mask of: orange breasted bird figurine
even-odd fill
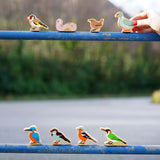
[[[29,137],[31,141],[30,140],[30,145],[42,145],[42,143],[40,139],[40,135],[38,131],[36,126],[34,125],[33,125],[28,128],[24,128],[24,131],[29,132]]]
[[[116,18],[118,18],[118,22],[117,23],[120,28],[122,28],[122,31],[120,32],[129,32],[127,33],[133,32],[133,28],[134,28],[133,22],[126,18],[124,16],[122,12],[117,12],[115,15]]]
[[[100,130],[105,132],[105,136],[107,140],[105,143],[104,141],[104,145],[107,146],[127,146],[127,142],[126,142],[122,139],[117,136],[112,132],[110,128],[102,128],[101,126]]]
[[[64,32],[75,32],[77,29],[77,24],[76,24],[72,22],[68,22],[70,23],[63,24],[63,20],[59,18],[59,19],[56,20],[56,27],[57,31]]]
[[[53,139],[54,139],[53,144],[54,145],[61,145],[61,144],[63,141],[69,143],[67,144],[71,144],[72,143],[70,139],[66,137],[63,133],[59,132],[57,128],[53,128],[50,130],[50,134]]]
[[[35,31],[39,32],[40,30],[40,28],[49,29],[47,25],[42,22],[33,14],[30,15],[26,18],[29,20],[29,24],[31,25],[30,31]]]
[[[78,143],[78,145],[84,146],[88,145],[89,140],[90,141],[96,144],[98,143],[97,140],[96,140],[92,137],[86,132],[85,131],[83,127],[84,126],[80,126],[76,128],[78,131],[78,136],[80,140]]]
[[[88,19],[89,24],[90,22],[90,28],[91,26],[90,32],[100,32],[101,28],[102,28],[104,23],[104,19],[103,18],[99,21],[95,20],[97,19],[92,18],[90,19]]]

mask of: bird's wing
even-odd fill
[[[35,25],[42,26],[47,29],[48,29],[48,26],[42,22],[38,19],[34,19],[36,20],[33,20],[33,22]]]
[[[124,25],[131,26],[133,26],[133,22],[125,18],[122,18],[122,23],[123,21]]]
[[[68,143],[72,142],[67,138],[60,132],[58,132],[55,134],[65,141],[70,142]]]
[[[109,134],[108,137],[109,138],[112,140],[122,141],[121,140],[121,139],[114,134],[112,133],[113,134]]]
[[[39,139],[39,134],[36,132],[34,132],[31,134],[34,139],[39,143],[40,137]]]
[[[56,135],[62,138],[64,136],[61,132],[57,132]]]
[[[91,139],[91,136],[85,132],[82,132],[82,136],[86,138]]]
[[[40,20],[36,19],[33,21],[34,24],[39,25],[43,25],[43,24]]]

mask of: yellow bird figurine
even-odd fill
[[[29,20],[29,24],[31,25],[30,31],[35,31],[39,32],[40,30],[40,28],[49,29],[49,27],[38,19],[34,14],[32,14],[28,16],[27,19]]]
[[[90,22],[90,28],[91,26],[90,32],[100,32],[101,28],[102,28],[104,23],[104,19],[103,18],[99,21],[95,20],[97,19],[92,18],[90,19],[88,19],[89,24]]]

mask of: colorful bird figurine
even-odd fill
[[[29,135],[29,137],[31,141],[30,140],[30,145],[42,145],[42,143],[40,139],[40,135],[38,131],[36,126],[34,125],[33,125],[28,128],[24,128],[24,131],[30,132]]]
[[[108,141],[104,142],[104,145],[107,146],[126,146],[127,144],[127,142],[126,142],[114,134],[111,130],[112,129],[106,128],[100,128],[100,130],[105,132],[105,136],[107,140]]]
[[[29,20],[29,24],[31,25],[30,31],[35,31],[39,32],[40,30],[40,28],[49,29],[49,27],[38,19],[34,14],[32,14],[28,16],[27,19]]]
[[[59,18],[59,19],[56,20],[56,27],[57,31],[66,32],[75,32],[77,29],[77,25],[75,23],[71,22],[64,24],[63,25],[63,20]]]
[[[89,24],[90,22],[90,28],[91,26],[90,32],[100,32],[101,28],[102,28],[104,23],[104,19],[102,19],[99,21],[95,20],[97,19],[91,18],[93,19],[88,19]]]
[[[67,144],[71,144],[72,143],[70,139],[66,137],[63,133],[59,132],[57,128],[53,128],[50,130],[50,134],[53,139],[54,139],[53,144],[54,145],[61,145],[61,144],[63,141],[69,143]]]
[[[78,143],[78,145],[84,146],[89,144],[87,143],[90,141],[96,144],[98,143],[97,140],[96,140],[92,137],[86,132],[85,131],[83,127],[84,126],[80,126],[76,128],[78,131],[78,136],[80,140]]]
[[[115,15],[116,18],[118,18],[118,22],[117,23],[120,28],[122,28],[122,32],[130,32],[128,33],[133,32],[133,28],[134,28],[133,22],[126,18],[124,16],[122,12],[117,12]]]

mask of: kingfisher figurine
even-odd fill
[[[72,22],[68,22],[70,23],[63,24],[63,20],[59,18],[59,19],[56,20],[56,27],[57,31],[64,32],[75,32],[77,29],[77,24],[76,24]]]
[[[53,139],[54,139],[53,144],[54,145],[61,145],[61,144],[63,141],[69,143],[67,144],[71,144],[72,143],[70,139],[66,137],[63,133],[59,132],[57,128],[53,128],[50,130],[50,134]]]
[[[90,22],[90,28],[91,26],[90,32],[100,32],[101,28],[102,28],[104,23],[104,19],[103,18],[99,21],[95,20],[97,19],[92,18],[90,19],[88,19],[89,24]]]
[[[107,140],[108,141],[104,142],[104,145],[107,146],[127,146],[127,142],[117,136],[112,132],[110,128],[102,128],[101,126],[100,130],[105,132],[105,136]]]
[[[33,125],[28,128],[24,128],[25,133],[26,132],[29,132],[29,137],[31,141],[30,140],[30,145],[42,145],[42,143],[40,139],[40,135],[38,131],[36,126],[34,125]]]
[[[89,141],[90,141],[96,144],[98,143],[97,140],[96,140],[92,137],[86,132],[85,131],[83,126],[80,126],[76,128],[78,131],[78,136],[80,140],[78,143],[78,145],[83,146],[84,146],[88,145]]]
[[[119,13],[118,11],[115,15],[116,18],[118,18],[118,22],[117,23],[120,28],[122,28],[122,31],[120,32],[129,32],[127,33],[133,32],[133,28],[134,28],[133,22],[128,19],[124,17],[123,13],[119,11]]]
[[[39,32],[40,30],[40,28],[49,29],[49,27],[38,19],[34,14],[32,14],[28,16],[27,19],[29,20],[29,24],[31,25],[30,31],[35,31]]]

